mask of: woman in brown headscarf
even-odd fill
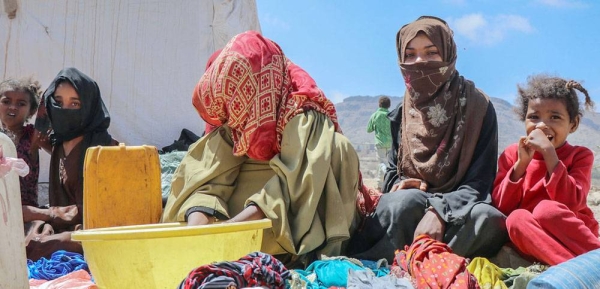
[[[236,35],[209,65],[194,91],[192,102],[202,118],[216,128],[191,146],[174,175],[172,186],[162,217],[163,222],[187,221],[189,225],[201,225],[221,221],[235,222],[264,218],[272,219],[273,227],[264,233],[262,251],[273,255],[286,254],[296,256],[317,253],[336,255],[341,253],[342,241],[348,240],[354,224],[359,178],[358,156],[347,138],[340,133],[334,106],[325,96],[308,73],[287,59],[277,44],[255,32],[251,31]]]
[[[393,133],[398,150],[392,163],[396,164],[394,176],[385,187],[390,193],[382,195],[374,214],[366,219],[362,230],[353,237],[349,247],[351,255],[367,259],[392,258],[396,249],[402,249],[422,233],[447,244],[459,255],[469,257],[494,255],[507,240],[504,215],[490,205],[490,195],[496,171],[497,145],[497,124],[495,111],[487,95],[475,87],[474,83],[462,77],[455,68],[457,55],[452,31],[444,20],[434,17],[424,16],[402,27],[397,35],[397,48],[400,68],[407,87],[403,103],[390,116],[399,131]]]

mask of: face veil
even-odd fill
[[[430,192],[447,192],[453,190],[459,183],[469,168],[489,101],[487,96],[475,88],[473,83],[459,75],[455,68],[456,58],[456,46],[452,37],[452,31],[444,21],[436,17],[424,16],[402,27],[397,34],[398,61],[406,86],[402,110],[401,137],[398,154],[398,172],[401,177],[417,178],[428,182]],[[424,33],[439,50],[442,62],[422,62],[411,64],[403,64],[406,46],[419,33]]]

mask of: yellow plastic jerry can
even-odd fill
[[[0,288],[29,288],[25,243],[23,219],[21,202],[19,177],[14,171],[10,171],[5,177],[0,178],[0,231],[3,235],[0,239]],[[17,158],[17,152],[15,146],[9,137],[0,132],[0,144],[3,150],[3,157]]]
[[[85,155],[84,166],[84,203],[83,224],[85,229],[89,229],[130,225],[137,225],[158,223],[162,211],[161,180],[160,164],[157,149],[153,146],[129,146],[121,143],[117,146],[100,146],[88,148]]]

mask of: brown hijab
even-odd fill
[[[455,68],[456,58],[456,46],[453,40],[453,33],[444,20],[429,16],[423,16],[415,21],[402,27],[397,35],[397,47],[399,63],[407,89],[405,93],[402,115],[401,137],[398,155],[398,172],[401,177],[416,178],[426,181],[431,192],[445,193],[456,189],[469,168],[487,109],[489,98],[482,92],[476,89],[473,83],[459,75]],[[443,62],[423,62],[411,64],[403,64],[406,45],[420,32],[426,34],[439,51]]]

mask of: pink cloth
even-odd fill
[[[64,288],[77,289],[96,289],[99,287],[91,281],[91,276],[87,271],[83,270],[78,270],[58,278],[50,281],[42,280],[30,279],[29,281],[30,289],[60,289]]]

